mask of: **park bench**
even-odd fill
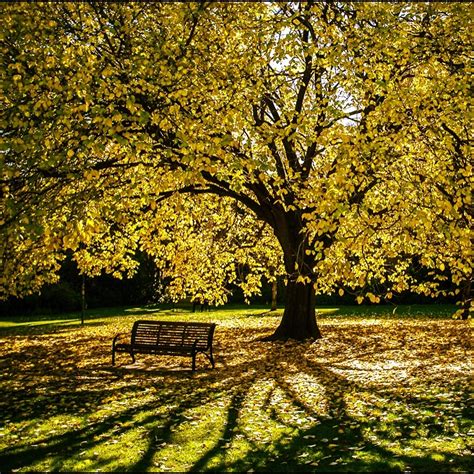
[[[135,363],[135,353],[192,356],[192,371],[195,371],[196,354],[202,353],[206,356],[214,369],[214,362],[212,350],[212,343],[215,327],[215,323],[188,322],[141,320],[134,322],[131,333],[131,338],[130,343],[120,343],[118,341],[122,334],[118,334],[114,337],[112,345],[112,365],[115,365],[115,353],[127,352]]]

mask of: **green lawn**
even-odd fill
[[[278,323],[281,312],[270,313],[263,307],[236,307],[191,314],[186,308],[128,308],[88,311],[85,326],[80,326],[77,314],[55,316],[3,318],[0,322],[1,388],[0,411],[0,465],[3,470],[36,471],[313,471],[319,472],[428,471],[432,472],[467,471],[471,468],[472,413],[469,409],[469,382],[472,375],[470,336],[471,321],[452,320],[453,306],[436,305],[403,307],[373,306],[318,308],[323,339],[311,344],[257,342],[260,337],[270,333]],[[189,358],[139,356],[133,365],[127,355],[119,354],[117,367],[110,366],[110,343],[116,332],[128,332],[137,318],[212,321],[218,323],[215,336],[216,370],[210,370],[204,357],[198,360],[198,372],[191,374]]]

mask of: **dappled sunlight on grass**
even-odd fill
[[[253,309],[196,313],[150,314],[151,318],[218,322],[215,337],[216,370],[210,369],[205,357],[198,358],[198,371],[192,375],[189,358],[139,355],[134,365],[127,355],[120,354],[117,367],[111,367],[111,338],[118,332],[128,333],[137,315],[97,319],[83,326],[22,326],[0,332],[2,398],[0,402],[1,440],[0,464],[7,470],[116,471],[291,471],[460,471],[469,469],[472,413],[468,409],[471,369],[470,322],[445,319],[352,319],[330,314],[320,322],[324,339],[311,343],[256,342],[275,328],[280,319],[273,314]]]

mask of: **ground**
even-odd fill
[[[471,458],[472,414],[468,409],[472,354],[469,334],[471,322],[450,319],[451,308],[430,306],[404,308],[330,309],[320,310],[321,341],[303,343],[257,342],[276,328],[281,312],[274,314],[258,308],[238,308],[200,313],[142,308],[90,312],[83,327],[71,316],[52,319],[4,318],[0,322],[1,389],[0,410],[0,464],[3,470],[38,471],[310,471],[322,472],[427,471],[432,472],[469,471]],[[111,367],[111,341],[116,332],[129,332],[133,321],[139,318],[216,321],[215,346],[216,368],[212,370],[204,356],[198,356],[198,371],[192,375],[190,358],[138,355],[134,365],[126,354],[118,354],[118,366]]]

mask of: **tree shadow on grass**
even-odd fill
[[[20,391],[14,383],[4,391],[0,419],[9,423],[46,423],[52,418],[78,419],[76,423],[58,431],[55,426],[30,438],[20,438],[0,453],[0,463],[6,471],[46,463],[50,470],[77,470],[67,462],[84,452],[88,462],[86,470],[110,469],[132,471],[161,470],[156,464],[157,454],[176,441],[177,430],[186,426],[189,413],[222,399],[227,400],[217,439],[201,449],[185,464],[188,471],[246,471],[251,468],[257,471],[282,472],[308,471],[337,472],[379,471],[394,472],[409,468],[415,471],[441,471],[469,468],[469,457],[461,453],[450,455],[451,462],[432,450],[414,449],[396,450],[400,444],[410,447],[412,432],[429,441],[458,433],[461,427],[437,424],[435,417],[428,424],[417,408],[421,406],[428,413],[446,412],[446,406],[440,399],[400,390],[389,384],[365,383],[347,378],[347,371],[307,356],[318,352],[318,342],[313,347],[306,344],[254,343],[242,359],[242,341],[257,338],[259,330],[242,330],[218,350],[217,370],[200,370],[193,375],[181,363],[164,370],[162,360],[146,365],[152,358],[145,358],[143,365],[112,368],[105,363],[105,356],[99,357],[101,349],[92,350],[91,359],[85,367],[63,364],[75,356],[66,346],[53,351],[46,346],[31,346],[27,357],[19,351],[11,354],[10,362],[15,364],[9,376],[28,381]],[[248,419],[249,406],[254,405],[260,414],[282,430],[274,433],[271,443],[264,443],[247,428],[253,428]],[[466,416],[467,394],[462,387],[457,389],[458,400],[449,408],[452,420],[459,414]],[[373,352],[383,359],[390,347],[381,347],[374,338]],[[365,344],[354,357],[365,357],[372,352]],[[323,398],[322,408],[309,396],[317,391]],[[27,365],[30,359],[50,362],[32,368]],[[234,445],[245,441],[245,448],[238,452]],[[366,400],[366,405],[358,412],[358,400]],[[382,405],[393,416],[387,421]],[[131,436],[133,446],[124,445]],[[308,381],[299,387],[298,380]],[[275,400],[279,397],[284,401],[279,404]],[[268,392],[262,393],[261,383]]]

